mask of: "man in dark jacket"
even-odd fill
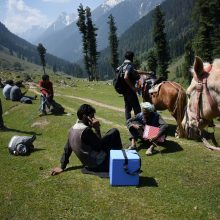
[[[142,112],[138,114],[134,117],[128,120],[127,121],[127,126],[131,135],[131,145],[128,149],[136,149],[136,142],[139,138],[143,140],[143,134],[145,125],[147,125],[155,127],[159,127],[159,131],[158,134],[151,138],[147,140],[147,141],[150,146],[146,151],[146,155],[152,155],[154,151],[153,151],[155,147],[155,143],[157,143],[158,138],[159,138],[164,135],[166,135],[166,133],[168,126],[167,124],[160,115],[159,113],[155,112],[154,106],[151,103],[147,102],[143,102],[145,103],[141,103],[141,106]]]
[[[130,117],[131,119],[131,112],[133,108],[133,110],[135,115],[142,111],[141,110],[139,102],[137,95],[137,90],[135,86],[136,82],[139,78],[139,74],[138,73],[134,68],[133,62],[134,54],[132,51],[127,51],[125,54],[125,59],[122,65],[124,66],[123,70],[124,74],[124,79],[126,83],[126,85],[124,93],[123,93],[125,105],[125,118],[127,121]]]
[[[67,142],[64,148],[64,152],[61,158],[61,167],[57,167],[53,169],[51,175],[55,175],[60,173],[64,171],[66,167],[69,162],[69,158],[72,152],[73,151],[84,166],[88,169],[92,171],[98,172],[109,171],[109,158],[111,149],[122,149],[122,145],[119,131],[114,128],[110,130],[101,138],[100,125],[99,121],[95,118],[95,114],[96,110],[91,106],[87,104],[82,104],[77,112],[78,119],[76,123],[70,128]]]

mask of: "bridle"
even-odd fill
[[[212,126],[214,126],[213,122],[212,120],[208,120],[201,117],[201,111],[199,107],[202,99],[202,93],[203,91],[205,95],[206,94],[210,107],[214,113],[219,114],[220,112],[218,108],[218,105],[215,99],[214,100],[210,93],[207,84],[207,79],[209,76],[209,72],[204,71],[202,75],[199,77],[195,74],[193,78],[197,82],[196,89],[196,98],[194,103],[195,111],[194,113],[187,105],[186,114],[186,125],[187,123],[189,128],[190,127],[188,121],[189,123],[189,116],[195,120],[196,122],[196,127],[197,127],[199,131],[201,131],[200,128],[202,124],[202,123],[206,122],[208,124]],[[209,71],[211,70],[210,68]]]

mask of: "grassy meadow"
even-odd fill
[[[96,116],[101,122],[102,135],[113,127],[117,127],[120,131],[124,147],[129,146],[129,134],[125,126],[123,108],[123,98],[116,93],[108,82],[89,82],[85,80],[71,79],[64,77],[65,82],[72,87],[60,85],[61,76],[53,75],[50,80],[54,82],[55,100],[64,106],[68,114],[60,116],[50,115],[38,117],[39,98],[31,105],[8,101],[4,100],[0,91],[3,108],[5,125],[11,129],[0,133],[0,219],[125,219],[220,219],[220,152],[210,151],[204,147],[201,142],[183,139],[175,139],[174,135],[175,125],[175,120],[166,120],[169,124],[169,135],[165,146],[158,148],[159,152],[151,157],[145,156],[145,147],[140,145],[139,152],[142,159],[142,172],[140,176],[140,184],[137,188],[133,186],[125,187],[111,187],[108,179],[102,179],[96,176],[81,174],[81,164],[74,154],[71,155],[67,171],[57,176],[50,176],[50,172],[53,167],[59,166],[59,162],[67,136],[68,130],[76,120],[76,112],[79,106],[84,103],[91,103],[97,110]],[[35,133],[37,137],[34,143],[36,149],[31,155],[22,157],[10,155],[7,148],[8,143],[13,135],[31,135]],[[220,142],[220,129],[216,127],[216,137]],[[37,89],[30,89],[28,94],[33,96]],[[161,112],[162,116],[170,116],[169,112]],[[35,83],[41,78],[35,77]]]

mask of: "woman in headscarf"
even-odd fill
[[[160,115],[160,114],[155,111],[154,105],[148,102],[143,102],[145,103],[141,103],[141,109],[142,111],[132,118],[128,119],[127,122],[127,126],[131,135],[131,145],[128,149],[135,149],[137,148],[136,143],[138,139],[144,140],[143,136],[145,125],[147,125],[159,128],[159,132],[150,138],[146,140],[145,138],[145,140],[149,146],[149,147],[146,152],[146,155],[152,155],[154,152],[155,145],[161,137],[166,135],[166,133],[168,126],[167,124]]]

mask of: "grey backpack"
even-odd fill
[[[31,136],[13,136],[10,141],[8,145],[9,152],[14,155],[20,155],[22,156],[29,155],[34,149],[33,141],[37,138],[36,137],[35,135]]]

